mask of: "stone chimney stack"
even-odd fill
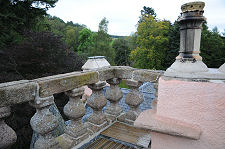
[[[182,10],[181,16],[178,20],[178,21],[180,25],[180,49],[179,54],[176,58],[176,61],[172,64],[170,68],[168,68],[165,74],[166,76],[179,77],[185,77],[185,76],[189,78],[193,77],[193,73],[205,72],[209,71],[206,65],[202,62],[202,57],[198,54],[200,54],[200,44],[201,36],[202,24],[206,19],[203,15],[204,11],[203,9],[206,3],[202,2],[191,2],[185,4],[181,6],[181,10]],[[192,72],[192,75],[187,74]]]

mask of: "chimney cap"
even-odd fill
[[[196,11],[203,11],[204,7],[205,7],[205,3],[200,1],[194,1],[196,2],[191,2],[183,4],[181,7],[181,9],[183,13],[187,12]]]

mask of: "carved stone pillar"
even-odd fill
[[[9,116],[10,114],[10,107],[0,107],[0,147],[1,149],[10,148],[11,145],[16,142],[17,138],[15,131],[11,128],[4,122],[4,118]]]
[[[58,121],[57,119],[49,110],[50,105],[54,104],[54,98],[53,96],[49,96],[49,97],[42,98],[38,97],[33,101],[30,102],[31,106],[35,107],[36,108],[36,112],[32,118],[31,117],[30,123],[33,130],[40,134],[40,135],[39,139],[35,142],[34,147],[35,149],[50,148],[59,148],[58,143],[52,135],[51,133],[58,125]]]
[[[143,94],[139,92],[139,88],[142,84],[141,82],[133,80],[126,80],[126,84],[131,88],[131,92],[127,94],[125,99],[125,103],[129,105],[130,109],[129,111],[121,115],[118,119],[120,121],[133,125],[134,122],[140,113],[139,106],[144,100],[144,96]]]
[[[108,99],[110,102],[110,106],[106,108],[105,115],[106,113],[107,118],[108,118],[113,121],[115,121],[118,116],[122,113],[122,109],[118,104],[118,103],[123,96],[123,94],[121,90],[118,85],[119,85],[121,79],[117,78],[113,78],[113,79],[106,80],[108,81],[106,82],[110,84],[110,89],[109,87],[106,91],[106,95],[105,93],[106,99]]]
[[[65,105],[64,110],[65,115],[71,120],[71,121],[65,130],[65,134],[64,134],[57,138],[62,148],[71,148],[79,143],[88,137],[87,129],[83,123],[82,125],[82,118],[85,114],[86,111],[85,110],[84,104],[81,102],[81,98],[84,92],[84,88],[82,87],[80,88],[74,89],[69,91],[65,93],[68,97],[69,95],[69,100],[67,104]]]
[[[88,87],[92,89],[92,93],[90,97],[88,98],[87,102],[88,106],[90,106],[93,110],[93,114],[88,118],[88,122],[89,126],[88,127],[92,132],[96,132],[103,128],[108,124],[105,116],[102,112],[103,107],[106,105],[107,101],[104,95],[103,94],[102,90],[104,87],[106,83],[104,82],[99,82],[94,84],[88,85]]]

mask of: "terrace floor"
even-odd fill
[[[101,133],[100,137],[93,142],[84,148],[89,149],[132,149],[150,148],[150,135],[149,131],[137,128],[134,127],[123,123],[117,122],[102,132]]]

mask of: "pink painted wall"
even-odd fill
[[[202,133],[199,140],[194,140],[161,134],[154,132],[151,133],[152,141],[152,149],[225,149],[225,83],[194,82],[177,80],[165,80],[161,77],[159,81],[158,96],[157,115],[159,115],[180,120],[192,124],[196,124],[200,126]]]

